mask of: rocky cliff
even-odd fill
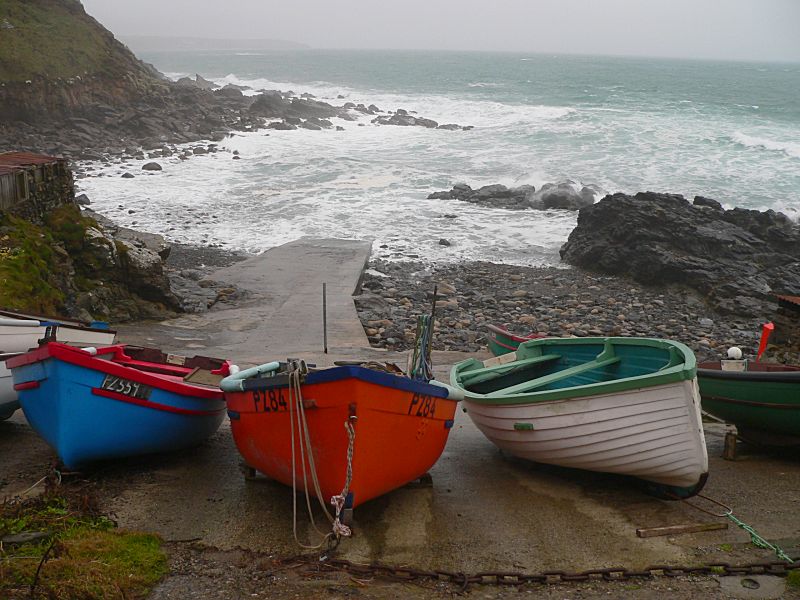
[[[78,114],[95,109],[99,105],[118,106],[135,102],[146,96],[165,94],[165,85],[153,71],[140,61],[108,31],[87,14],[78,0],[4,0],[0,5],[0,111],[6,118],[28,120]]]

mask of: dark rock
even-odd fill
[[[149,171],[161,171],[162,169],[161,165],[159,163],[155,162],[151,162],[144,164],[141,168],[142,170]]]
[[[443,238],[438,241],[439,245],[444,246],[451,246],[451,242],[448,240]]]
[[[77,195],[75,198],[76,203],[83,206],[87,206],[91,204],[91,202],[88,196],[84,193]]]
[[[284,122],[273,122],[266,126],[270,129],[281,130],[296,130],[297,126]]]
[[[681,196],[646,192],[631,196],[616,194],[607,196],[597,204],[580,209],[577,226],[561,249],[562,260],[595,271],[628,276],[643,283],[685,285],[699,292],[715,307],[725,312],[768,317],[775,309],[773,295],[778,294],[800,294],[800,230],[784,215],[770,211],[763,212],[741,209],[723,211],[693,206]]]
[[[546,184],[529,198],[529,203],[532,208],[541,209],[555,209],[578,210],[583,207],[591,205],[594,201],[594,189],[587,187],[583,187],[579,192],[573,182],[564,182],[557,184]]]
[[[121,175],[122,178],[134,178],[135,176],[129,172],[126,172]]]
[[[198,74],[196,74],[195,81],[196,86],[200,89],[204,90],[209,91],[213,90],[219,87],[218,85],[212,82],[205,79]]]
[[[459,130],[462,128],[460,125],[451,123],[449,124],[443,124],[438,126],[437,129],[448,130]]]
[[[721,204],[717,201],[713,199],[701,196],[695,196],[693,203],[696,206],[708,207],[720,211],[724,210]]]
[[[428,128],[436,128],[439,124],[434,120],[411,116],[406,111],[399,109],[394,115],[383,115],[375,118],[372,122],[383,125],[410,126],[420,126]]]
[[[306,120],[299,125],[299,127],[306,129],[313,130],[322,130],[321,126],[314,123],[309,120]]]
[[[488,185],[475,190],[465,183],[455,184],[451,191],[435,192],[429,195],[427,199],[456,199],[472,203],[504,209],[522,209],[529,208],[527,200],[535,191],[533,186],[525,185],[514,188],[509,188],[501,184]]]

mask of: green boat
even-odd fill
[[[720,419],[736,425],[739,436],[746,441],[775,446],[800,445],[800,367],[770,363],[748,362],[745,370],[723,370],[723,362],[700,363],[698,370],[698,379],[703,410]]]
[[[521,336],[514,334],[507,330],[501,327],[489,324],[487,326],[488,332],[487,337],[489,350],[495,356],[500,356],[516,350],[521,343],[534,339],[538,339],[544,336],[537,335]]]
[[[683,497],[697,493],[706,481],[708,461],[701,419],[694,353],[683,344],[666,340],[643,338],[542,338],[521,343],[516,351],[483,361],[472,358],[456,364],[451,372],[450,385],[463,394],[465,410],[481,432],[500,449],[521,458],[559,466],[633,476],[659,486],[660,490]]]

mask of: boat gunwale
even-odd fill
[[[543,339],[545,336],[534,335],[526,336],[515,334],[504,328],[493,324],[487,324],[486,327],[490,332],[501,335],[517,342],[522,343],[537,339]],[[499,344],[508,347],[501,343]],[[492,340],[496,342],[498,340]]]
[[[37,321],[41,327],[54,324],[60,327],[72,329],[111,333],[116,336],[117,332],[109,327],[99,327],[93,326],[90,322],[71,319],[67,319],[34,313],[21,313],[0,309],[0,319]]]
[[[334,382],[352,378],[384,387],[389,387],[403,391],[423,394],[453,401],[458,401],[449,397],[447,389],[440,386],[385,372],[354,365],[346,365],[309,372],[302,381],[302,385],[311,385]],[[243,391],[248,391],[268,389],[288,388],[290,384],[287,376],[282,375],[243,380]]]
[[[522,392],[495,397],[470,391],[462,386],[459,379],[464,368],[469,365],[483,364],[475,359],[468,359],[454,365],[451,371],[451,384],[464,392],[465,401],[491,405],[524,405],[567,400],[590,399],[597,396],[631,391],[693,380],[697,377],[696,359],[693,352],[685,345],[680,342],[656,338],[618,337],[542,338],[530,340],[519,346],[529,347],[542,346],[544,352],[549,344],[584,345],[614,345],[658,347],[666,350],[673,348],[679,351],[684,359],[683,363],[672,367],[642,375],[557,389]],[[588,392],[582,394],[583,389]]]
[[[767,382],[774,383],[779,383],[800,384],[800,370],[772,371],[724,371],[719,369],[697,368],[698,378],[705,378],[719,380],[726,380],[734,382],[745,382],[749,381],[763,383]]]
[[[99,357],[120,351],[124,352],[127,344],[120,344],[98,348],[95,356],[82,349],[58,342],[49,342],[35,350],[12,357],[6,361],[7,368],[11,369],[33,365],[51,359],[61,361],[75,366],[141,383],[166,392],[170,392],[191,399],[216,400],[223,401],[223,392],[218,388],[206,387],[172,379],[132,367]],[[186,375],[193,369],[186,368]],[[150,361],[148,364],[159,365]]]
[[[725,403],[740,406],[745,406],[770,409],[785,410],[800,410],[800,403],[775,403],[736,399],[723,396],[701,395],[701,400],[706,401]],[[709,410],[708,412],[713,412]]]

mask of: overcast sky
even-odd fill
[[[82,0],[87,11],[117,35],[280,39],[306,43],[316,48],[370,48],[519,51],[530,52],[660,56],[756,60],[800,61],[800,0],[402,0],[398,1],[310,0],[289,1],[254,0]]]

